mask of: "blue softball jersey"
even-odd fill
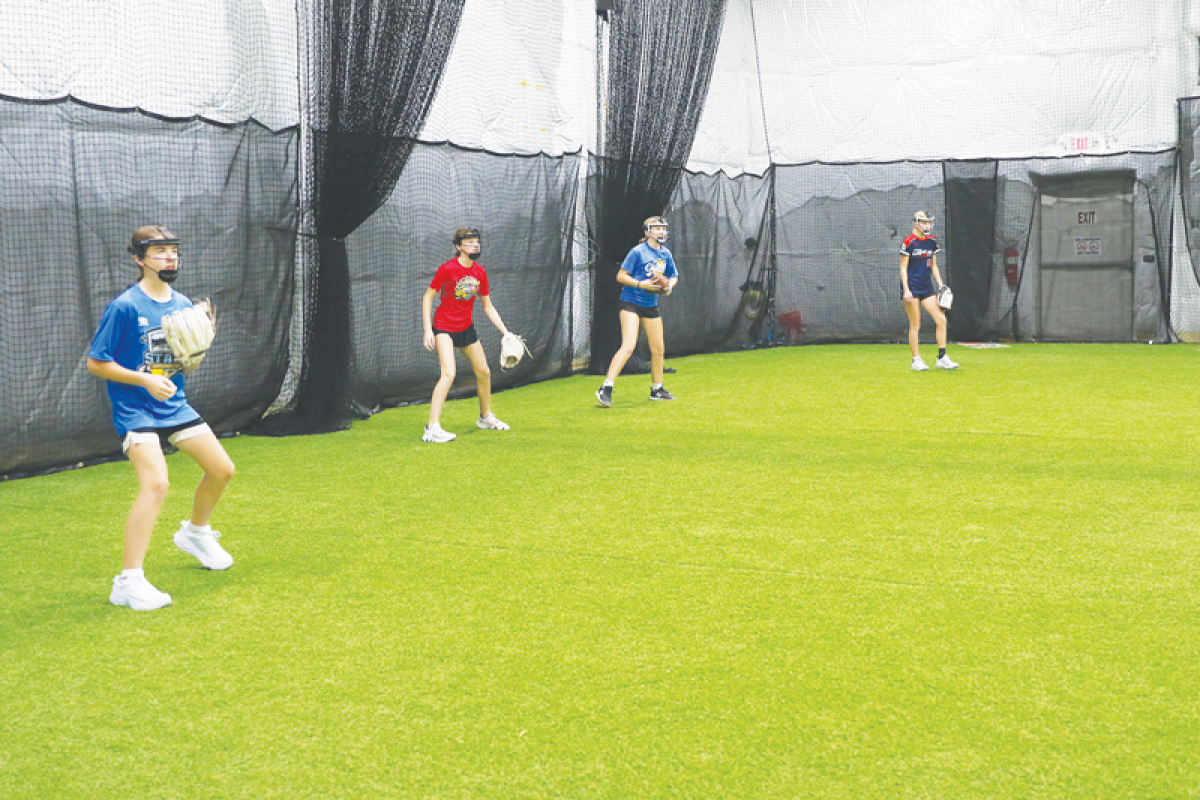
[[[201,417],[187,402],[183,376],[163,333],[162,319],[175,311],[193,306],[188,298],[172,290],[170,299],[164,302],[155,301],[146,294],[139,285],[134,284],[110,303],[104,313],[88,354],[97,361],[114,362],[133,371],[159,374],[170,378],[177,386],[175,394],[167,400],[156,400],[144,387],[106,380],[106,387],[111,403],[114,424],[119,436],[143,427],[164,428],[193,421]]]
[[[666,246],[661,246],[656,250],[645,241],[631,249],[621,266],[622,270],[628,273],[637,281],[645,281],[662,274],[669,278],[676,278],[678,273],[673,257]],[[659,294],[629,286],[624,286],[619,300],[643,307],[654,307],[658,305]]]

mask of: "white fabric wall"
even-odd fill
[[[0,94],[23,99],[52,99],[71,96],[86,102],[114,108],[138,108],[169,117],[201,116],[214,121],[236,123],[252,117],[273,130],[295,125],[298,119],[297,58],[295,0],[200,0],[196,2],[164,2],[160,0],[128,0],[101,2],[94,0],[1,0],[0,5]]]
[[[910,4],[889,0],[730,0],[712,86],[689,165],[694,169],[761,172],[773,157],[776,163],[1061,155],[1071,134],[1099,134],[1089,142],[1089,152],[1163,148],[1175,144],[1175,98],[1199,93],[1196,35],[1200,34],[1200,0],[928,0]],[[3,0],[0,17],[0,95],[45,100],[71,95],[87,102],[178,117],[197,115],[226,123],[254,118],[275,130],[298,122],[296,0],[122,0]],[[566,152],[595,146],[595,0],[467,0],[455,49],[422,138],[501,152]]]
[[[300,103],[296,0],[202,0],[198,2],[59,0],[2,0],[0,7],[0,94],[21,99],[54,99],[68,96],[106,107],[137,108],[168,117],[200,116],[219,122],[240,122],[252,117],[273,130],[298,124]],[[595,137],[595,0],[466,0],[456,45],[421,138],[503,153],[562,153],[590,147]]]
[[[594,0],[467,0],[454,49],[421,138],[427,141],[445,141],[500,153],[545,153],[555,155],[593,146],[595,125],[595,54],[596,20]]]
[[[1197,0],[925,0],[919,3],[869,0],[731,0],[709,98],[691,156],[691,169],[761,172],[770,163],[1062,155],[1070,151],[1071,134],[1100,134],[1089,141],[1088,152],[1165,148],[1175,145],[1175,100],[1195,90],[1193,30],[1200,22]],[[762,103],[753,47],[756,33],[762,77]]]

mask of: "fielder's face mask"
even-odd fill
[[[917,212],[914,216],[914,226],[923,234],[927,234],[931,232],[934,221],[934,217],[928,215],[924,212]]]
[[[668,226],[666,220],[661,217],[653,217],[645,221],[645,232],[654,238],[660,243],[666,243],[668,236]]]
[[[178,278],[180,257],[179,250],[181,240],[177,238],[165,238],[142,239],[127,249],[140,261],[155,261],[160,264],[166,265],[156,270],[152,267],[145,265],[153,271],[161,281],[168,284],[172,283]],[[155,252],[147,254],[150,248],[155,248]]]
[[[462,248],[470,260],[474,261],[479,258],[482,250],[480,231],[472,228],[469,232],[459,236],[455,236],[454,241],[455,246]]]

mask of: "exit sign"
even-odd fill
[[[1065,134],[1057,138],[1057,147],[1068,153],[1081,153],[1113,149],[1111,139],[1103,133],[1091,132]]]

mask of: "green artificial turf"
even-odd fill
[[[474,399],[449,403],[441,421],[460,438],[443,446],[419,442],[428,406],[389,410],[338,434],[284,439],[241,437],[224,441],[239,470],[213,520],[236,563],[227,573],[207,572],[170,543],[199,474],[185,455],[168,458],[173,485],[146,562],[147,578],[174,597],[173,606],[149,613],[111,606],[106,597],[120,562],[122,524],[137,487],[129,464],[118,463],[0,484],[0,798],[572,797],[926,798],[1194,797],[1200,793],[1200,564],[1196,394],[1200,357],[1195,346],[1025,344],[994,350],[950,349],[961,370],[911,373],[906,346],[821,346],[673,359],[675,403],[648,403],[646,376],[621,378],[610,410],[594,402],[599,379],[584,375],[501,393],[493,400],[511,432],[476,430]]]

